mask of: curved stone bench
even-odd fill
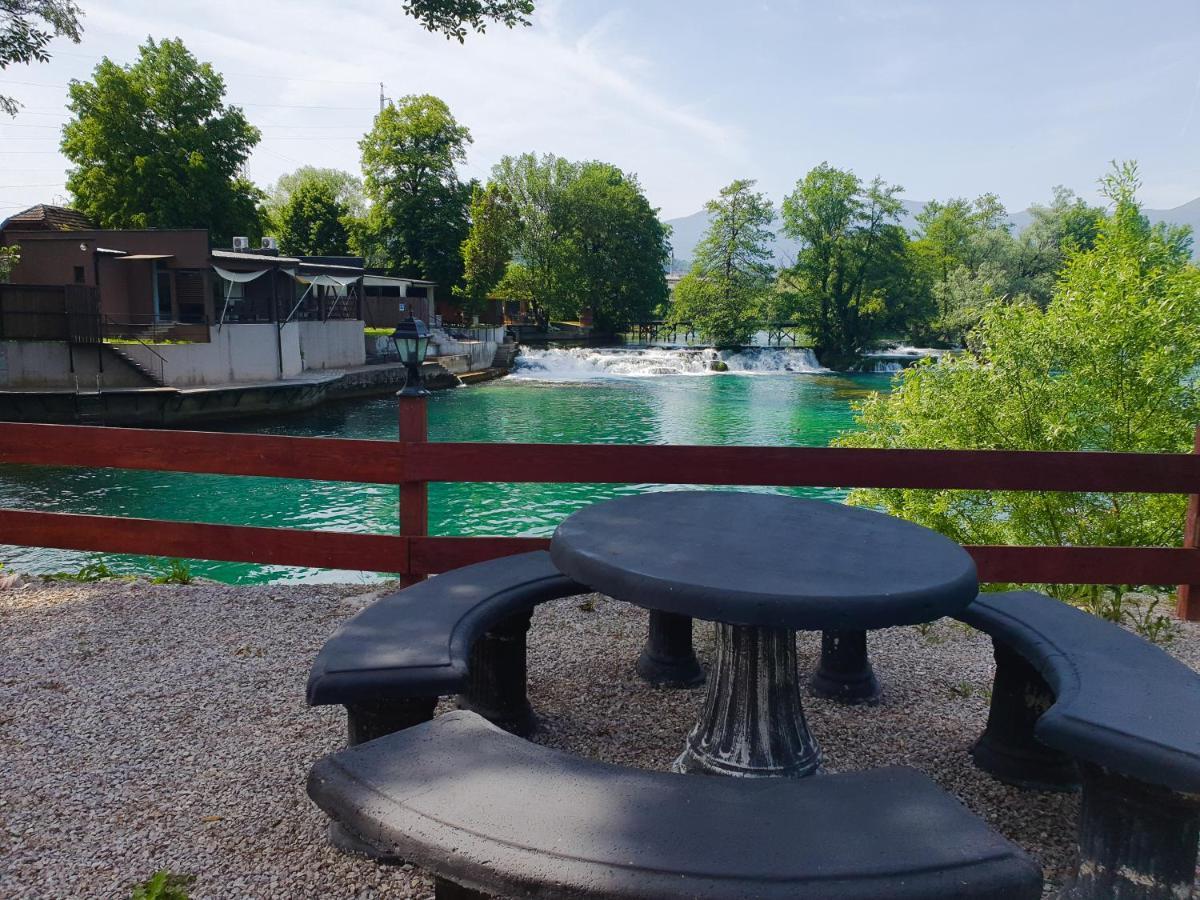
[[[535,604],[589,590],[561,574],[542,550],[459,568],[383,597],[345,622],[323,646],[310,671],[306,692],[308,705],[345,705],[351,746],[431,719],[438,697],[460,693],[463,706],[476,710],[503,727],[522,734],[530,731],[534,720],[526,695],[526,634]]]
[[[1082,782],[1083,792],[1078,842],[1079,870],[1063,896],[1165,898],[1189,897],[1195,875],[1200,827],[1200,675],[1147,641],[1116,625],[1036,592],[983,593],[958,618],[993,637],[997,665],[987,728],[971,752],[978,766],[1001,780],[1023,787],[1070,789]]]
[[[453,712],[421,725],[324,757],[309,772],[308,795],[344,829],[382,856],[407,859],[439,877],[438,897],[475,897],[480,892],[513,897],[630,898],[911,898],[964,897],[1012,900],[1041,897],[1041,872],[1030,858],[915,769],[893,768],[793,781],[676,775],[627,768],[586,760],[516,738],[469,712]]]

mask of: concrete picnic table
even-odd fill
[[[556,529],[549,552],[556,567],[569,577],[607,595],[671,616],[714,621],[716,654],[703,709],[674,765],[675,771],[747,776],[799,777],[813,774],[820,767],[820,750],[806,723],[797,674],[795,630],[823,631],[823,663],[816,682],[874,683],[865,649],[865,630],[926,622],[962,611],[979,593],[974,562],[961,546],[931,530],[879,513],[834,503],[769,494],[720,491],[671,491],[637,495],[594,504],[570,516]]]

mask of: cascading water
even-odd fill
[[[811,350],[752,348],[736,351],[719,351],[708,348],[557,348],[538,349],[522,347],[510,376],[530,380],[555,381],[581,381],[616,377],[701,376],[716,374],[720,371],[740,375],[806,373],[821,373],[827,371],[820,366]]]
[[[902,363],[894,361],[875,361],[871,371],[875,373],[897,373],[903,370],[904,367]]]

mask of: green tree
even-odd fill
[[[340,199],[335,187],[327,180],[312,178],[303,181],[289,193],[287,201],[270,216],[283,252],[290,255],[341,256],[350,254],[348,224],[350,217],[350,207]]]
[[[488,20],[495,21],[509,28],[519,25],[526,26],[530,24],[527,17],[534,12],[534,0],[405,0],[401,7],[405,13],[416,18],[425,29],[431,32],[443,34],[447,39],[455,39],[463,44],[468,26],[480,33],[485,32]]]
[[[897,224],[902,208],[899,186],[888,185],[878,177],[865,185],[854,173],[822,163],[807,174],[781,205],[785,234],[801,242],[796,262],[783,279],[795,297],[796,316],[807,328],[823,365],[841,369],[852,363],[885,328],[911,326],[914,317],[924,313],[922,284],[915,276],[905,231]]]
[[[1191,448],[1195,423],[1200,420],[1200,390],[1194,374],[1200,362],[1200,270],[1190,264],[1190,236],[1184,229],[1150,226],[1136,202],[1137,169],[1126,163],[1102,181],[1113,210],[1100,224],[1092,249],[1067,249],[1064,272],[1045,311],[1032,303],[996,304],[987,309],[969,341],[972,352],[906,370],[891,395],[873,395],[856,412],[862,431],[839,438],[842,446],[1080,451],[1186,452]],[[1178,545],[1183,535],[1184,499],[1178,496],[975,491],[862,490],[851,493],[851,502],[875,506],[936,529],[963,543],[1079,545]]]
[[[0,0],[0,71],[16,63],[47,62],[50,57],[47,47],[55,36],[66,37],[78,45],[81,37],[80,8],[73,0]],[[21,105],[13,98],[0,94],[0,110],[11,116],[16,115]]]
[[[945,202],[932,201],[917,215],[918,237],[912,248],[931,282],[937,315],[921,338],[959,344],[987,307],[997,301],[1016,298],[1019,292],[1019,253],[1004,206],[994,194],[985,194],[972,201],[957,197]]]
[[[444,101],[430,95],[412,95],[386,107],[376,116],[372,130],[360,142],[366,194],[372,205],[365,221],[355,232],[355,245],[372,264],[388,268],[397,274],[431,280],[450,290],[459,284],[464,273],[460,249],[469,229],[467,215],[472,186],[460,181],[456,166],[465,160],[466,148],[472,141],[469,130],[457,123]]]
[[[485,188],[474,187],[469,213],[470,230],[461,247],[464,270],[464,284],[455,292],[469,313],[481,312],[484,304],[504,276],[512,255],[515,228],[517,224],[511,201],[502,187],[490,182]]]
[[[589,162],[580,165],[577,176],[564,186],[554,212],[561,243],[556,258],[563,270],[556,280],[563,288],[562,305],[577,314],[590,309],[595,325],[602,330],[613,329],[632,320],[647,318],[668,296],[664,270],[671,256],[666,227],[658,219],[657,210],[651,207],[636,178],[607,163]]]
[[[710,225],[695,249],[691,271],[676,287],[671,314],[672,321],[693,323],[704,338],[719,347],[742,345],[749,342],[759,315],[759,308],[771,287],[774,271],[769,243],[775,239],[769,227],[775,218],[773,205],[763,194],[753,191],[755,180],[735,180],[720,191],[719,197],[705,204]]]
[[[744,346],[750,343],[758,318],[756,305],[735,290],[728,290],[719,278],[704,276],[692,270],[676,284],[670,309],[670,319],[675,322],[690,323],[705,340],[720,348]]]
[[[18,245],[9,245],[7,246],[0,246],[0,283],[6,282],[20,260],[20,249]]]
[[[211,230],[214,243],[226,243],[234,234],[261,235],[260,191],[241,174],[244,163],[260,136],[239,108],[224,105],[224,80],[209,64],[198,62],[180,40],[150,41],[140,47],[138,62],[122,68],[105,57],[95,68],[92,81],[72,82],[69,89],[71,120],[63,127],[62,151],[72,164],[67,184],[76,208],[105,228],[205,227]]]
[[[492,169],[492,182],[508,198],[513,214],[512,256],[521,263],[533,313],[539,321],[574,316],[577,309],[564,281],[566,268],[564,260],[568,253],[562,232],[564,222],[561,214],[562,196],[568,185],[579,176],[580,166],[550,153],[539,157],[531,152],[517,156],[505,156]]]
[[[1053,295],[1054,286],[1070,252],[1088,250],[1093,246],[1105,214],[1102,208],[1089,205],[1067,188],[1056,185],[1050,205],[1034,205],[1029,209],[1033,220],[1019,235],[1010,278],[1012,293],[1029,297],[1040,306],[1045,307]]]
[[[666,230],[648,202],[637,179],[614,166],[596,161],[576,163],[551,155],[526,154],[504,157],[494,168],[487,190],[477,193],[472,209],[472,230],[462,249],[468,274],[463,294],[478,303],[506,273],[519,273],[521,286],[538,321],[576,317],[589,309],[598,328],[609,328],[646,315],[667,297],[664,269],[670,253]],[[517,270],[508,265],[510,259],[520,262]],[[506,277],[506,288],[513,288],[512,277]]]
[[[274,226],[279,212],[288,202],[294,192],[304,185],[318,183],[349,211],[350,216],[357,219],[365,216],[367,208],[361,178],[343,170],[304,165],[291,172],[281,175],[269,189],[263,205],[268,218],[268,224]]]

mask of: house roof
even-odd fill
[[[44,204],[38,204],[8,217],[0,226],[0,231],[11,228],[17,230],[74,231],[95,229],[96,225],[80,212],[68,208]]]
[[[240,261],[256,263],[268,263],[295,266],[301,262],[298,258],[281,256],[270,256],[238,251],[213,249],[210,255],[215,259],[231,262]]]

